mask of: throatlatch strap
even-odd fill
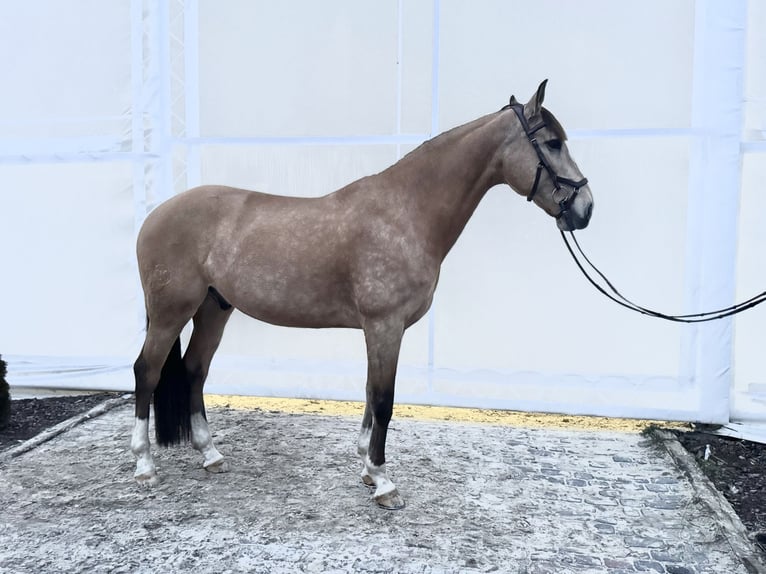
[[[527,202],[532,201],[534,196],[536,193],[540,179],[543,168],[542,162],[538,164],[535,177],[533,185],[531,190],[527,197]]]

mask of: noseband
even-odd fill
[[[513,103],[508,106],[515,112],[523,128],[528,140],[532,145],[537,155],[539,160],[533,186],[527,197],[527,201],[532,201],[537,191],[543,169],[547,172],[555,187],[554,196],[555,202],[555,193],[561,190],[563,185],[573,189],[561,201],[557,202],[560,210],[555,219],[566,217],[581,187],[587,184],[587,177],[577,181],[559,176],[554,170],[543,153],[534,134],[547,125],[543,121],[531,128],[524,115],[524,105],[519,103]]]

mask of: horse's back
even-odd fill
[[[175,226],[168,231],[176,232],[184,228],[193,227],[201,224],[214,225],[220,218],[229,215],[235,215],[250,198],[256,196],[266,196],[266,194],[232,187],[207,185],[190,189],[174,196],[161,204],[148,215],[142,227],[141,233],[152,232],[154,228],[164,228],[168,225]],[[181,229],[175,227],[181,225]]]
[[[221,239],[221,235],[242,236],[242,228],[253,222],[261,209],[268,209],[272,203],[287,203],[300,199],[273,195],[233,187],[208,185],[190,189],[175,196],[161,204],[148,215],[141,229],[138,239],[138,252],[139,258],[171,248],[182,243],[184,249],[192,250],[196,247],[206,248],[208,243],[216,239]]]
[[[180,297],[192,292],[190,298],[201,297],[211,285],[232,304],[247,314],[269,322],[288,325],[323,326],[324,322],[346,327],[356,323],[350,316],[348,276],[348,258],[355,218],[344,217],[336,197],[308,198],[281,196],[219,186],[204,186],[181,193],[156,208],[147,218],[138,238],[139,268],[145,292]],[[168,287],[171,279],[176,287]]]

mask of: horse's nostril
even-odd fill
[[[593,204],[589,203],[586,208],[585,211],[585,219],[588,220],[591,218],[593,208]]]

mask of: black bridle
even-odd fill
[[[590,283],[602,294],[619,305],[641,314],[679,323],[700,323],[725,318],[756,306],[766,301],[766,291],[734,305],[716,310],[697,313],[676,315],[667,314],[650,309],[637,304],[625,297],[590,260],[584,253],[573,232],[570,231],[570,236],[577,250],[585,263],[581,262],[571,245],[565,233],[561,230],[561,235],[570,254],[580,270]],[[537,192],[543,169],[547,172],[554,185],[553,198],[560,210],[555,219],[564,218],[567,223],[570,209],[580,189],[588,182],[587,177],[577,181],[559,176],[552,167],[543,153],[535,134],[547,125],[543,119],[532,128],[524,115],[524,105],[513,100],[504,109],[512,108],[520,122],[528,140],[534,148],[538,158],[538,165],[533,185],[527,196],[527,201],[532,201]],[[562,190],[564,185],[572,189],[560,200],[556,200],[556,194]],[[603,286],[586,270],[586,266],[591,268],[606,285]]]
[[[560,176],[554,170],[543,153],[535,135],[540,129],[546,127],[546,123],[542,120],[535,127],[530,126],[524,114],[524,104],[512,101],[507,107],[511,108],[516,114],[529,141],[533,147],[539,160],[533,185],[527,196],[527,201],[532,201],[537,192],[543,170],[547,172],[554,185],[553,198],[559,207],[559,212],[555,219],[567,218],[571,207],[581,188],[588,183],[587,177],[577,181]],[[572,189],[562,199],[556,200],[557,194],[562,191],[564,185]]]

